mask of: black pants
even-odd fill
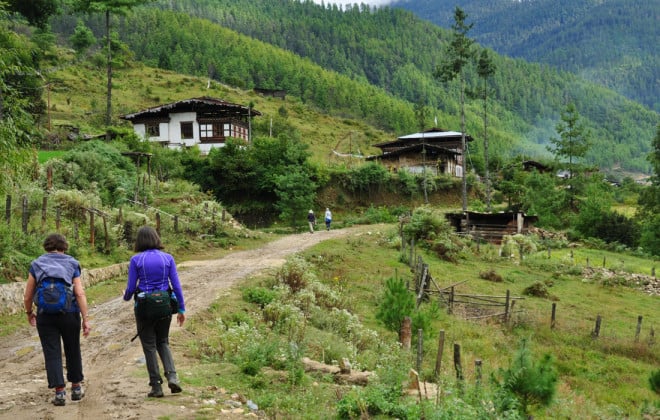
[[[170,316],[154,321],[142,319],[136,315],[136,323],[142,347],[149,376],[149,385],[161,384],[163,382],[161,377],[158,359],[162,362],[165,376],[168,382],[176,378],[176,371],[172,355],[169,346],[169,331],[172,317]]]
[[[84,379],[80,346],[80,338],[81,322],[79,311],[61,314],[37,314],[37,328],[44,355],[49,388],[64,387],[65,383],[63,372],[62,351],[63,346],[66,361],[67,381],[74,383],[79,383]]]

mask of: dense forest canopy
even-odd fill
[[[336,94],[336,75],[326,76],[322,69],[311,67],[307,59],[325,69],[330,69],[355,81],[355,86],[372,85],[412,104],[420,103],[435,109],[439,120],[452,123],[445,128],[456,128],[457,87],[433,80],[432,73],[441,57],[442,45],[447,40],[448,32],[399,9],[384,8],[372,9],[365,5],[343,8],[318,5],[308,2],[282,2],[271,0],[253,2],[200,0],[196,1],[158,2],[147,5],[180,12],[175,14],[143,8],[123,20],[118,31],[140,60],[180,72],[202,75],[243,87],[281,88],[327,110],[333,108],[340,110],[359,104],[359,113],[350,109],[351,115],[377,122],[380,126],[402,134],[416,129],[412,117],[403,121],[378,107],[374,107],[362,96],[346,98]],[[554,135],[554,126],[568,100],[573,102],[594,132],[594,145],[585,159],[604,169],[616,167],[648,173],[650,167],[644,157],[649,150],[658,114],[597,85],[586,82],[573,74],[554,70],[550,67],[495,55],[494,60],[499,71],[491,79],[493,107],[493,154],[507,156],[523,153],[532,156],[543,156],[548,139]],[[468,132],[478,133],[478,99],[468,105]],[[250,39],[244,40],[221,28],[229,28],[267,43],[259,44]],[[475,68],[467,71],[468,81],[474,86],[479,82]],[[71,30],[72,22],[65,20],[54,26],[61,31]],[[293,56],[284,55],[272,45],[291,51]],[[89,22],[96,32],[101,30],[99,23]],[[203,36],[191,36],[191,31],[202,31]],[[473,153],[481,154],[478,144]]]
[[[657,44],[660,37],[660,27],[657,23],[660,8],[657,0],[611,0],[605,1],[583,0],[546,0],[524,1],[496,0],[403,0],[393,2],[389,6],[409,10],[421,18],[446,28],[450,27],[452,20],[452,10],[456,5],[462,8],[475,20],[474,37],[482,44],[504,55],[547,64],[555,68],[572,72],[583,78],[611,89],[656,111],[660,111],[660,86],[658,82],[660,66]]]

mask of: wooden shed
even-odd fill
[[[522,212],[510,212],[486,213],[466,211],[461,213],[449,213],[445,215],[457,233],[468,235],[496,244],[500,244],[504,235],[528,234],[531,227],[538,221],[538,217],[526,215]]]

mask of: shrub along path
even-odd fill
[[[164,399],[150,399],[145,396],[149,388],[139,340],[130,341],[135,332],[132,304],[118,297],[90,308],[92,331],[88,339],[82,339],[82,347],[86,394],[83,400],[75,403],[68,400],[65,407],[55,407],[50,403],[53,393],[47,387],[43,357],[36,329],[28,326],[10,336],[0,339],[0,376],[3,385],[0,389],[0,419],[111,419],[157,418],[161,416],[172,418],[194,418],[196,409],[202,404],[198,390],[184,388],[184,393],[172,395],[167,391]],[[254,250],[235,252],[220,259],[199,261],[185,261],[178,264],[186,302],[188,320],[222,297],[223,291],[230,288],[240,280],[264,270],[280,267],[289,255],[299,252],[324,240],[363,234],[376,228],[373,226],[359,226],[350,228],[288,235]],[[173,318],[171,333],[175,361],[183,359],[176,346],[179,328]],[[181,377],[186,374],[179,369]]]

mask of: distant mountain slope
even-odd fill
[[[472,34],[478,42],[506,56],[523,58],[528,61],[547,63],[559,69],[573,72],[586,79],[602,85],[660,112],[660,23],[660,0],[536,0],[532,1],[494,0],[402,0],[392,3],[391,7],[409,10],[421,18],[445,28],[450,28],[453,23],[453,10],[458,6],[468,14],[468,21],[474,23]]]
[[[206,77],[247,89],[256,87],[286,89],[287,93],[332,114],[363,120],[399,135],[418,130],[420,126],[413,113],[413,104],[424,104],[433,112],[423,125],[431,126],[436,115],[439,127],[456,130],[460,127],[457,84],[445,85],[433,78],[433,71],[443,56],[443,43],[448,31],[417,18],[411,12],[389,8],[376,10],[356,6],[347,11],[306,2],[270,0],[251,2],[236,0],[180,0],[176,2],[160,1],[118,20],[116,30],[138,58],[148,64],[182,73]],[[544,145],[556,134],[554,128],[560,112],[568,101],[575,102],[588,127],[593,131],[594,143],[587,160],[605,169],[619,166],[629,170],[649,172],[647,158],[658,115],[612,92],[568,73],[561,73],[546,66],[495,56],[497,71],[490,84],[493,92],[489,106],[489,149],[492,156],[506,157],[514,155],[538,156],[549,155]],[[477,139],[471,146],[473,161],[479,168],[483,150],[482,100],[467,98],[467,132]],[[63,17],[52,26],[67,38],[75,26],[75,18]],[[103,18],[96,16],[86,21],[99,37],[104,33]],[[468,69],[468,82],[473,89],[479,81],[473,69]],[[176,9],[177,13],[153,8]],[[237,36],[237,31],[248,36]]]

